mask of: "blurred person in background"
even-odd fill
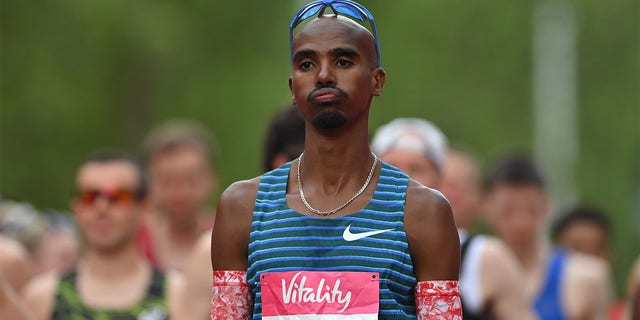
[[[506,156],[493,163],[485,177],[485,208],[489,225],[514,253],[524,273],[524,279],[518,282],[524,287],[526,295],[541,320],[575,319],[606,319],[610,305],[611,289],[607,262],[598,257],[568,252],[562,249],[549,246],[540,237],[544,221],[551,210],[551,201],[544,176],[532,161],[523,156]]]
[[[533,316],[520,285],[521,272],[514,256],[501,241],[486,236],[469,234],[469,229],[479,209],[480,187],[478,166],[475,160],[468,154],[455,150],[447,151],[447,140],[445,135],[429,121],[415,118],[398,118],[378,129],[372,140],[372,149],[385,161],[408,173],[412,178],[428,187],[440,189],[449,200],[461,243],[460,293],[462,301],[464,319],[531,319]]]
[[[180,300],[184,319],[202,320],[210,318],[212,269],[211,262],[211,231],[202,236],[194,250],[192,255],[187,263],[184,277],[185,287]],[[262,166],[265,171],[269,171],[279,167],[285,163],[293,160],[298,157],[304,148],[304,120],[297,107],[291,105],[276,113],[272,118],[267,128],[262,157]]]
[[[40,239],[44,233],[47,227],[46,222],[42,219],[41,215],[31,204],[4,199],[0,201],[0,233],[19,242],[32,257],[41,240]]]
[[[447,150],[447,139],[439,129],[430,122],[416,118],[398,118],[378,128],[371,142],[372,151],[384,161],[399,168],[413,179],[430,188],[439,189]]]
[[[279,167],[284,164],[297,158],[302,152],[304,148],[304,139],[305,121],[296,105],[290,105],[281,110],[272,117],[267,128],[266,137],[263,147],[262,162],[262,168],[265,172]]]
[[[635,261],[629,273],[627,284],[627,297],[626,306],[624,311],[625,315],[624,319],[633,320],[640,320],[640,256],[638,256]]]
[[[152,212],[149,216],[139,235],[139,242],[145,254],[154,265],[164,269],[184,271],[186,262],[201,235],[213,227],[215,212],[208,204],[218,187],[218,175],[213,165],[217,151],[213,135],[199,123],[186,120],[174,120],[162,124],[151,130],[144,139],[141,147],[149,178],[150,188],[150,199],[153,205]]]
[[[591,206],[582,205],[573,208],[564,214],[556,221],[552,227],[552,238],[555,244],[563,248],[577,252],[598,256],[610,262],[610,251],[609,244],[611,231],[608,216],[601,210]]]
[[[79,194],[71,203],[73,213],[86,243],[86,249],[74,270],[61,277],[52,272],[39,276],[29,283],[23,292],[24,299],[36,319],[166,319],[170,312],[176,308],[176,292],[180,284],[177,275],[168,276],[152,267],[140,253],[136,245],[136,235],[143,220],[145,208],[148,204],[146,196],[146,180],[143,170],[134,158],[120,151],[101,151],[90,156],[78,169],[75,182]]]
[[[585,254],[597,256],[608,262],[610,270],[612,261],[610,246],[610,240],[612,233],[611,228],[611,224],[608,217],[604,211],[596,207],[587,205],[578,205],[564,213],[561,217],[554,222],[551,229],[551,236],[555,245],[564,249]],[[616,300],[612,306],[609,315],[609,319],[614,320],[621,319],[624,307],[624,300]]]
[[[72,269],[77,262],[80,249],[80,245],[75,225],[73,218],[70,214],[50,211],[44,213],[42,218],[45,223],[45,229],[42,233],[34,252],[34,260],[36,264],[38,274],[46,273],[50,271],[54,271],[61,275],[66,273]]]
[[[76,234],[73,218],[69,214],[50,211],[40,213],[30,204],[4,200],[0,204],[0,233],[17,241],[26,249],[35,266],[34,273],[39,274],[54,270],[61,274],[69,270],[76,263],[79,252],[79,241]]]

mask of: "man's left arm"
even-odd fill
[[[415,275],[418,282],[416,288],[415,296],[418,319],[462,319],[462,307],[459,295],[458,282],[460,259],[460,247],[458,235],[449,203],[440,192],[422,186],[410,180],[405,207],[405,228],[408,240],[410,253],[413,261]]]

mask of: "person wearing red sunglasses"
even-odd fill
[[[462,319],[458,285],[460,254],[459,240],[449,205],[441,194],[418,183],[396,168],[380,161],[368,148],[368,116],[373,96],[381,96],[386,78],[386,72],[380,67],[376,37],[363,26],[353,20],[374,22],[371,14],[353,1],[322,0],[310,3],[299,11],[290,24],[292,73],[288,80],[293,103],[298,106],[305,121],[305,151],[295,160],[254,179],[233,183],[220,197],[212,239],[213,293],[211,319],[419,319]],[[306,18],[312,18],[295,36],[292,29]]]
[[[85,252],[74,269],[62,277],[46,274],[32,281],[25,290],[25,299],[34,313],[36,319],[70,319],[78,317],[96,319],[139,319],[147,317],[151,319],[166,319],[176,308],[175,302],[176,290],[181,280],[175,275],[170,276],[153,268],[137,250],[136,235],[143,218],[144,209],[146,205],[146,183],[142,169],[132,157],[119,151],[106,151],[93,154],[80,167],[76,175],[77,197],[70,202],[75,218],[85,241]]]

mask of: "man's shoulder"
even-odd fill
[[[579,253],[569,253],[566,258],[565,277],[563,284],[563,290],[565,293],[567,304],[567,311],[576,318],[586,318],[590,315],[589,319],[603,319],[606,314],[611,297],[611,285],[609,277],[609,268],[607,263],[604,259]]]
[[[595,283],[600,284],[604,282],[606,283],[608,279],[609,271],[608,263],[603,259],[595,256],[572,252],[567,255],[567,267],[566,271],[568,276],[585,283]]]
[[[422,185],[410,178],[407,189],[406,202],[405,206],[407,214],[423,214],[426,212],[436,214],[450,214],[451,211],[449,203],[445,196],[440,191]]]
[[[486,235],[480,235],[483,243],[481,254],[483,258],[490,261],[497,266],[503,264],[507,259],[509,263],[517,263],[516,259],[513,253],[507,246],[503,241],[495,237]]]
[[[255,200],[257,193],[261,177],[260,176],[250,179],[237,181],[233,183],[228,187],[225,190],[220,197],[220,202],[223,204],[232,204],[240,202],[243,203],[248,200],[252,199]]]

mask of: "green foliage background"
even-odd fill
[[[74,192],[73,183],[74,170],[86,154],[102,146],[118,146],[135,152],[143,134],[159,121],[177,117],[198,119],[216,133],[222,150],[221,173],[224,187],[236,180],[257,176],[264,129],[270,116],[291,99],[286,83],[289,74],[287,26],[291,16],[303,1],[238,1],[60,0],[56,1],[10,0],[2,1],[0,27],[1,44],[0,191],[3,197],[31,202],[40,209],[65,209]],[[461,143],[473,150],[484,163],[506,152],[516,150],[532,153],[532,14],[537,1],[494,0],[490,1],[436,0],[414,1],[361,1],[375,14],[381,40],[382,62],[389,76],[383,97],[374,100],[371,117],[372,129],[398,116],[426,117],[441,127],[454,143]],[[577,171],[580,198],[607,209],[614,223],[614,273],[619,290],[633,258],[639,254],[640,191],[639,2],[632,0],[573,0],[578,16],[578,53],[580,162]]]

